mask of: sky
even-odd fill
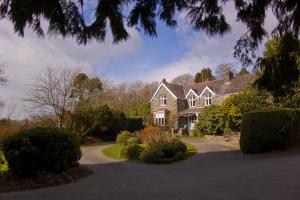
[[[24,111],[31,108],[28,102],[23,101],[28,95],[30,89],[33,82],[33,74],[39,69],[49,65],[56,67],[79,67],[84,71],[96,74],[101,78],[110,79],[116,84],[124,82],[133,82],[138,80],[146,82],[159,81],[165,78],[170,81],[177,76],[185,73],[189,73],[193,75],[205,67],[209,67],[214,70],[217,65],[223,63],[233,63],[238,67],[241,65],[232,56],[234,46],[236,41],[246,30],[243,24],[235,22],[236,13],[232,5],[227,5],[224,10],[227,21],[232,25],[232,32],[222,37],[208,37],[204,33],[192,31],[183,13],[177,16],[178,24],[177,28],[171,29],[160,23],[157,24],[158,38],[151,38],[132,28],[128,28],[131,37],[128,41],[117,44],[113,44],[109,35],[105,43],[92,42],[85,46],[80,46],[72,39],[50,38],[46,37],[45,39],[37,37],[32,31],[26,29],[25,37],[20,37],[14,33],[12,25],[7,20],[0,20],[0,63],[5,63],[5,67],[6,75],[9,81],[6,86],[0,86],[0,99],[17,104],[18,108],[15,117],[21,118],[26,115]],[[273,15],[268,14],[266,19],[265,28],[270,32],[277,22]]]

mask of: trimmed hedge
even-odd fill
[[[33,128],[20,131],[16,134],[10,136],[3,142],[3,150],[6,161],[7,160],[9,168],[15,174],[20,177],[37,175],[40,173],[60,173],[74,167],[78,166],[78,162],[81,157],[80,141],[78,135],[73,134],[64,129],[50,128]]]
[[[246,154],[257,153],[274,149],[279,149],[288,146],[291,136],[296,132],[296,128],[298,119],[297,115],[294,110],[288,109],[275,109],[271,110],[265,110],[248,112],[243,115],[242,122],[241,134],[240,143],[241,151]]]

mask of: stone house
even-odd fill
[[[194,127],[194,125],[198,120],[202,110],[207,106],[214,104],[221,104],[226,97],[240,92],[250,86],[255,79],[255,75],[251,74],[232,77],[232,73],[228,73],[224,75],[223,80],[215,80],[185,85],[181,85],[169,83],[164,79],[161,82],[150,101],[151,105],[151,112],[153,116],[153,123],[159,126],[167,126],[171,127],[176,131],[191,131]]]

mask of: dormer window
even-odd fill
[[[206,94],[205,97],[205,106],[210,106],[212,101],[212,97],[211,94]]]
[[[166,106],[167,104],[167,98],[165,94],[163,95],[161,95],[160,98],[160,106]]]
[[[195,107],[196,105],[196,97],[195,96],[191,96],[190,98],[189,96],[189,103],[190,107]]]

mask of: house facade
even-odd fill
[[[230,72],[224,75],[224,80],[215,80],[185,85],[181,85],[169,83],[164,79],[161,82],[150,101],[151,105],[151,112],[153,116],[153,123],[159,126],[169,126],[173,128],[175,132],[180,131],[191,131],[194,127],[195,123],[197,122],[202,111],[206,107],[215,104],[221,104],[226,97],[240,92],[251,86],[256,76],[252,74],[233,77]]]

